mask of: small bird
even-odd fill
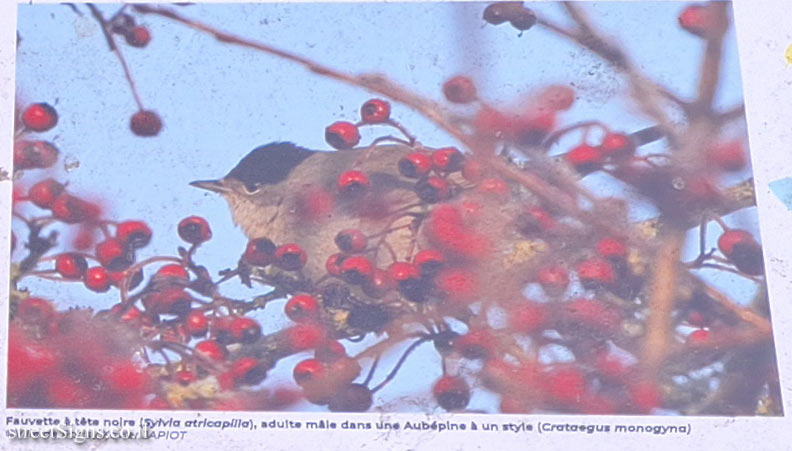
[[[398,161],[413,149],[398,145],[378,146],[371,151],[356,149],[331,152],[309,150],[288,142],[275,142],[252,149],[225,177],[214,180],[193,181],[190,185],[221,194],[228,202],[234,221],[250,239],[266,237],[276,244],[297,243],[309,255],[303,274],[315,281],[326,273],[325,264],[328,258],[339,251],[334,241],[338,232],[347,229],[359,229],[378,245],[373,253],[367,254],[378,267],[386,267],[396,259],[407,259],[415,238],[409,229],[410,212],[419,208],[415,201],[414,183],[399,176]]]

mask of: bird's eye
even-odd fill
[[[249,194],[254,194],[260,190],[261,186],[260,184],[243,184],[244,188],[248,195]]]

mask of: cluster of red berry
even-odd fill
[[[145,26],[137,24],[136,19],[127,13],[121,12],[113,17],[110,21],[110,28],[113,33],[123,36],[128,44],[133,47],[142,48],[146,47],[151,40],[151,35],[149,30]]]
[[[106,25],[111,33],[119,35],[123,37],[128,45],[137,48],[145,48],[151,42],[151,34],[148,28],[142,25],[138,24],[134,16],[121,11],[108,20]],[[153,111],[145,109],[141,105],[140,110],[133,115],[130,120],[130,128],[136,136],[147,137],[157,136],[161,130],[163,125],[161,119],[157,113]]]

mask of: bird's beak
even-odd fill
[[[223,184],[222,180],[199,180],[197,181],[190,182],[190,185],[199,188],[214,192],[216,193],[223,194],[228,192],[228,188]]]

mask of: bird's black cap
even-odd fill
[[[288,178],[292,170],[316,152],[295,145],[289,142],[273,142],[256,148],[247,155],[227,174],[226,178],[240,180],[251,192],[259,186],[269,184],[276,184]]]

